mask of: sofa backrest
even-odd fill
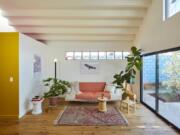
[[[79,82],[79,90],[82,92],[93,92],[100,91],[104,91],[104,90],[106,83],[107,82]]]

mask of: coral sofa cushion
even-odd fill
[[[109,92],[107,91],[105,92],[83,92],[79,94],[76,95],[76,99],[89,100],[97,100],[98,97],[101,97],[102,93],[103,93],[106,98],[111,99],[111,96]]]
[[[79,88],[81,92],[103,92],[106,84],[105,82],[80,82],[79,84]]]

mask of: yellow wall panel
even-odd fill
[[[19,33],[17,32],[11,32],[7,33],[0,33],[0,116],[13,116],[18,117],[19,113]],[[11,83],[10,78],[11,77],[13,77],[13,81]]]

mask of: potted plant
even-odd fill
[[[48,78],[44,80],[43,79],[44,85],[45,86],[49,87],[49,91],[44,93],[44,98],[49,98],[49,105],[54,106],[56,106],[58,103],[59,95],[63,95],[67,90],[69,87],[70,89],[70,83],[68,81],[60,80],[59,80],[55,78]]]
[[[123,101],[125,98],[126,100],[126,98],[129,94],[127,90],[127,84],[129,83],[131,86],[133,82],[134,83],[136,72],[136,71],[140,71],[142,66],[142,61],[140,56],[141,54],[141,49],[137,49],[137,48],[133,46],[132,48],[131,46],[131,54],[127,56],[127,65],[125,69],[125,71],[121,71],[119,74],[115,74],[114,77],[115,80],[112,82],[117,85],[118,88],[123,88],[121,89],[125,91],[124,92],[122,96]]]

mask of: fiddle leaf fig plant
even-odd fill
[[[115,80],[112,82],[115,84],[117,84],[117,88],[123,88],[124,76],[123,77],[124,72],[122,70],[119,74],[115,74],[114,77]]]
[[[44,86],[45,86],[49,87],[49,91],[44,93],[44,98],[47,98],[57,96],[64,94],[67,90],[69,87],[70,89],[70,83],[68,81],[60,80],[59,80],[55,78],[48,78],[44,80],[43,79]]]
[[[141,53],[141,49],[137,49],[137,48],[133,46],[132,48],[131,46],[131,54],[127,56],[127,64],[125,70],[126,71],[122,71],[118,74],[116,74],[114,75],[114,79],[113,83],[117,85],[118,88],[124,88],[122,89],[126,91],[127,83],[132,83],[135,78],[136,74],[136,71],[140,71],[142,66]],[[123,87],[123,83],[125,83],[125,88]]]

